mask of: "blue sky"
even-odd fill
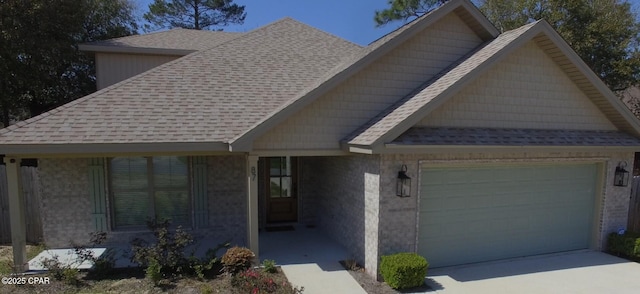
[[[288,16],[302,22],[350,41],[362,45],[366,45],[402,25],[402,22],[396,22],[376,29],[373,19],[374,11],[382,9],[388,6],[388,0],[235,0],[234,3],[246,6],[247,17],[244,24],[239,26],[228,26],[224,31],[241,32],[249,31]],[[136,0],[141,15],[148,10],[148,4],[153,0]],[[640,11],[640,0],[631,1],[635,11]]]

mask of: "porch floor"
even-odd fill
[[[320,265],[326,270],[333,270],[342,268],[338,261],[346,259],[350,257],[345,248],[344,248],[332,240],[319,228],[309,228],[303,225],[294,225],[294,230],[267,232],[262,230],[259,235],[259,255],[260,261],[267,259],[275,260],[277,264],[297,264],[316,263]]]
[[[259,237],[260,250],[259,255],[260,261],[267,259],[273,260],[280,266],[292,285],[304,287],[304,293],[366,293],[347,271],[338,262],[345,259],[352,258],[346,249],[332,240],[321,230],[317,228],[309,228],[302,225],[296,225],[292,231],[260,232]]]

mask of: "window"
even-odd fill
[[[269,161],[269,168],[270,190],[270,197],[274,198],[287,197],[292,197],[292,166],[290,157],[273,157],[268,159]]]
[[[191,226],[191,214],[188,157],[166,157],[141,157],[111,158],[109,166],[110,176],[112,221],[114,228],[120,229],[146,227],[146,221],[150,219],[170,219],[173,225]]]

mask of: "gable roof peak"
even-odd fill
[[[416,124],[421,119],[429,114],[489,68],[526,43],[534,41],[569,77],[602,111],[617,128],[630,134],[640,137],[640,123],[633,115],[577,54],[545,20],[538,20],[501,34],[496,38],[488,42],[444,71],[435,78],[427,82],[381,113],[361,128],[346,138],[349,145],[362,147],[377,150],[384,144],[392,141]]]
[[[475,5],[468,0],[450,0],[444,4],[406,23],[395,30],[371,42],[368,46],[377,46],[381,43],[386,43],[397,36],[401,35],[404,31],[409,30],[413,27],[425,28],[436,21],[449,14],[454,13],[461,17],[461,19],[485,41],[489,40],[498,36],[500,31],[485,17]]]
[[[339,84],[377,60],[395,48],[418,34],[428,27],[450,14],[454,13],[464,22],[483,40],[487,41],[497,37],[499,32],[478,9],[468,0],[451,0],[443,5],[371,43],[359,51],[354,52],[343,61],[325,74],[314,83],[302,91],[295,97],[284,104],[240,135],[234,138],[231,143],[235,149],[242,150],[249,149],[254,139],[263,134],[272,127],[285,120],[288,116],[304,107],[332,89]]]

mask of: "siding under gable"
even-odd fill
[[[111,53],[96,53],[96,69],[97,89],[99,90],[129,78],[168,62],[179,58],[182,56],[156,55],[128,54]]]
[[[616,128],[597,107],[571,80],[560,68],[534,41],[530,41],[494,66],[436,110],[419,122],[416,126],[441,127],[468,127],[536,129],[601,130],[616,130]]]
[[[281,150],[285,149],[312,150],[340,150],[340,140],[429,79],[482,43],[481,39],[453,12],[399,46],[316,101],[271,130],[254,142],[254,150]]]

